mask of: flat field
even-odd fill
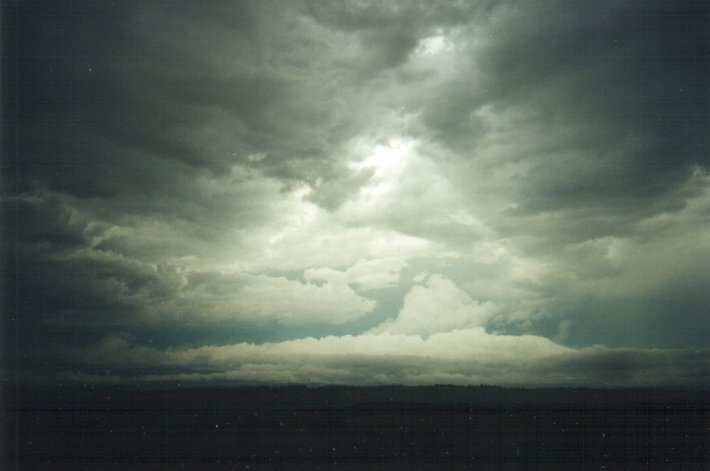
[[[512,389],[493,387],[308,387],[285,387],[189,388],[37,388],[9,391],[6,397],[5,461],[8,469],[446,469],[476,469],[483,464],[525,469],[556,463],[578,469],[614,469],[634,465],[679,469],[701,469],[710,465],[710,421],[707,390]]]

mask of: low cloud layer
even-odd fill
[[[79,3],[27,0],[3,4],[3,42],[2,274],[5,368],[13,377],[70,378],[80,381],[122,381],[209,381],[310,383],[696,385],[708,383],[706,360],[710,327],[710,144],[706,130],[710,121],[709,48],[710,13],[704,2],[467,2],[253,1]]]
[[[62,372],[54,377],[59,380],[81,380],[102,383],[142,383],[165,382],[188,384],[195,381],[222,384],[233,382],[252,384],[345,384],[368,385],[391,384],[494,384],[514,386],[601,386],[606,387],[703,386],[708,372],[709,351],[614,349],[599,346],[576,349],[564,347],[542,337],[527,335],[512,336],[487,334],[481,327],[434,334],[424,339],[420,336],[388,333],[301,339],[276,343],[255,344],[245,343],[221,346],[162,350],[132,344],[120,336],[107,337],[95,346],[91,358],[86,358],[82,352],[66,352],[76,365],[76,372]]]

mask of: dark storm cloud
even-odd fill
[[[698,188],[685,189],[684,184],[691,178],[694,165],[708,165],[708,140],[706,130],[710,118],[706,72],[710,64],[710,46],[707,36],[710,16],[705,2],[598,2],[594,4],[570,2],[501,3],[485,27],[486,37],[471,47],[470,80],[458,76],[444,86],[425,109],[424,118],[436,136],[471,158],[477,159],[482,123],[479,116],[466,127],[467,117],[485,107],[497,113],[509,113],[513,121],[510,125],[511,151],[499,158],[530,163],[513,182],[517,202],[525,213],[583,208],[606,212],[615,208],[640,215],[677,208],[689,196],[697,193]],[[453,103],[454,114],[447,113]]]
[[[89,6],[78,2],[20,2],[8,15],[17,21],[16,47],[7,47],[18,55],[17,70],[5,73],[18,76],[18,118],[23,125],[17,145],[22,148],[24,170],[19,183],[23,190],[34,181],[58,191],[81,195],[113,195],[122,191],[117,179],[131,181],[131,175],[113,175],[134,152],[130,166],[153,170],[158,164],[160,178],[168,180],[181,169],[172,165],[152,163],[160,158],[219,173],[227,172],[232,164],[248,162],[249,154],[264,153],[269,158],[260,164],[279,176],[311,177],[315,166],[327,167],[328,135],[318,134],[329,123],[348,126],[309,97],[300,77],[317,62],[317,48],[323,45],[289,40],[293,29],[298,27],[297,19],[290,19],[289,14],[255,2],[214,3],[208,8],[176,8],[171,4],[156,4],[92,2]],[[214,142],[205,127],[221,125],[221,142]],[[272,22],[264,22],[270,8],[275,15]]]
[[[373,74],[402,64],[417,45],[420,32],[431,27],[430,18],[422,18],[425,8],[405,4],[366,2],[346,2],[342,5],[330,4],[319,2],[307,2],[308,12],[318,21],[334,29],[355,32],[365,48],[372,52],[355,60],[351,64],[363,74],[363,78],[371,78]]]
[[[28,369],[58,355],[54,366],[87,373],[86,359],[131,368],[156,367],[172,373],[255,381],[263,368],[263,381],[432,382],[533,383],[532,371],[546,384],[635,384],[702,383],[708,377],[691,350],[659,350],[707,346],[708,221],[710,18],[705,2],[367,2],[87,2],[29,1],[3,3],[3,110],[2,219],[4,300],[16,322],[8,339]],[[530,348],[541,350],[527,371],[517,365]],[[462,348],[453,359],[439,353],[453,344]],[[420,351],[432,352],[435,360],[418,359],[408,366]],[[484,345],[478,351],[466,351],[467,342]]]
[[[10,306],[15,306],[25,325],[28,334],[34,330],[40,339],[44,330],[42,323],[76,325],[118,325],[135,321],[134,311],[148,300],[163,297],[171,290],[169,280],[148,264],[115,252],[94,250],[89,247],[92,230],[100,230],[84,219],[82,214],[64,206],[60,202],[35,198],[22,198],[6,201],[3,210],[3,240],[12,255],[11,264],[22,269],[10,271],[12,275],[7,282],[7,300]]]
[[[22,2],[18,27],[23,33],[16,53],[21,54],[19,92],[23,160],[33,177],[55,189],[79,193],[121,192],[114,175],[128,150],[140,153],[131,166],[160,157],[223,173],[234,163],[244,163],[251,154],[264,153],[266,158],[254,163],[275,175],[313,180],[317,174],[332,179],[332,155],[358,120],[322,103],[344,90],[313,89],[311,83],[339,78],[350,84],[347,71],[336,72],[337,52],[323,44],[319,32],[305,29],[307,14],[336,31],[352,32],[363,46],[353,59],[373,64],[375,71],[403,65],[420,40],[437,29],[464,25],[482,37],[466,50],[471,66],[444,84],[423,103],[423,118],[437,138],[475,159],[478,137],[486,125],[472,114],[485,106],[514,113],[524,105],[526,115],[519,120],[520,135],[533,130],[539,142],[527,142],[505,159],[536,161],[514,185],[521,206],[528,211],[555,210],[561,202],[574,207],[615,202],[630,210],[644,207],[662,195],[670,195],[690,177],[692,164],[707,164],[708,93],[703,71],[708,70],[707,12],[703,2],[578,4],[567,2],[500,3],[475,9],[448,1],[431,5],[349,4],[337,8],[312,1],[304,9],[246,2],[174,9],[160,2],[147,8],[127,1],[119,6],[99,1],[86,6],[73,2]],[[194,133],[202,127],[215,125],[226,120],[222,145],[208,145]],[[160,179],[169,179],[177,170],[160,166]],[[419,103],[399,104],[416,112]],[[670,197],[675,201],[687,195],[682,193]]]

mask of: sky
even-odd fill
[[[489,384],[519,386],[707,386],[710,381],[710,10],[705,1],[255,1],[23,1],[3,2],[1,206],[4,381],[98,384]]]

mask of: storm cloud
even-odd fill
[[[416,2],[322,1],[95,2],[29,0],[3,3],[2,238],[5,368],[13,376],[47,380],[107,381],[104,371],[114,371],[112,381],[227,381],[252,383],[693,385],[708,384],[707,358],[710,334],[710,80],[710,11],[702,1],[550,1]]]

